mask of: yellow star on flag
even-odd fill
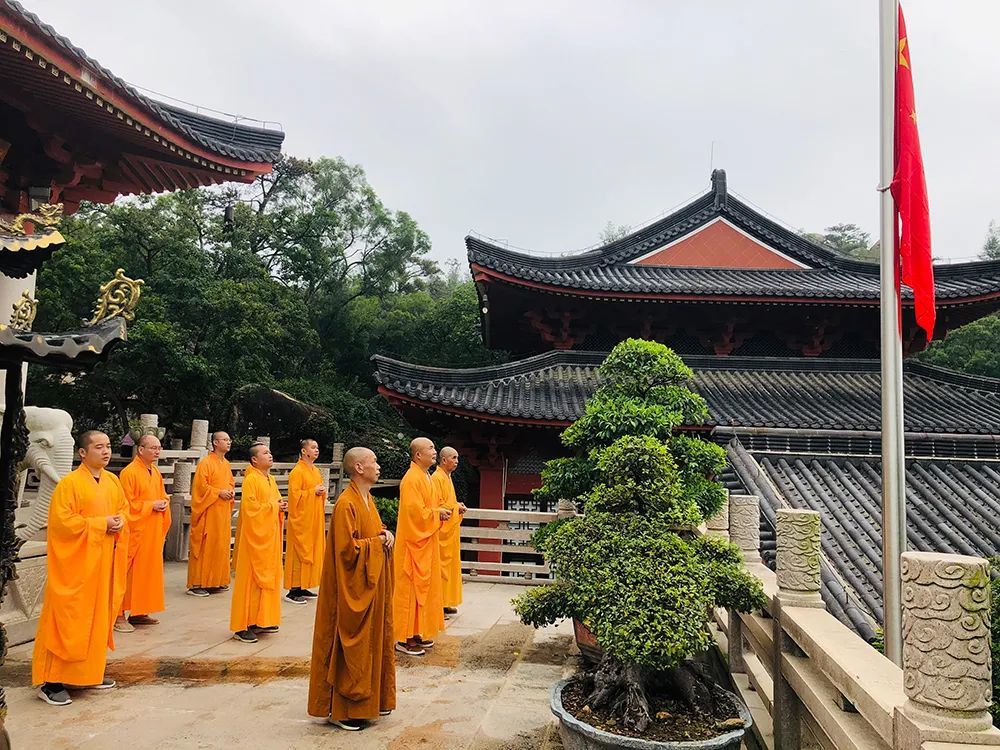
[[[898,64],[903,67],[909,69],[909,64],[907,59],[904,53],[906,49],[907,41],[906,37],[904,37],[899,40],[899,60]]]

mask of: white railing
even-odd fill
[[[743,550],[747,568],[762,581],[768,601],[765,611],[746,615],[715,611],[716,639],[726,657],[733,680],[755,716],[754,738],[756,746],[784,750],[814,747],[827,749],[962,750],[977,745],[1000,745],[1000,732],[992,727],[988,710],[991,685],[989,654],[989,575],[985,559],[934,553],[905,553],[902,562],[904,590],[904,669],[900,669],[825,610],[820,593],[820,516],[817,512],[788,509],[777,510],[777,573],[762,565],[754,543],[760,510],[753,496],[733,496],[728,511],[729,538]]]

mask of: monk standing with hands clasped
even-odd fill
[[[324,717],[342,729],[354,732],[365,727],[367,721],[386,715],[395,708],[395,671],[392,619],[393,572],[391,567],[394,536],[383,524],[369,491],[381,474],[375,454],[367,448],[355,447],[345,454],[342,468],[351,481],[335,504],[326,547],[314,630],[308,710],[311,715]]]
[[[459,465],[459,455],[455,449],[445,446],[439,453],[437,470],[430,476],[440,507],[451,510],[452,516],[442,523],[439,535],[442,581],[442,600],[445,619],[450,615],[457,613],[457,608],[462,602],[462,585],[460,547],[460,525],[467,508],[464,503],[458,503],[452,475]]]
[[[317,596],[310,589],[320,584],[325,540],[325,509],[327,489],[320,472],[314,465],[319,453],[318,443],[310,438],[300,441],[300,458],[288,476],[288,510],[284,584],[288,591],[284,599],[295,604],[305,604],[307,599]]]
[[[199,597],[209,597],[211,590],[220,591],[228,589],[230,581],[230,547],[232,536],[232,512],[235,495],[235,480],[229,463],[225,457],[231,447],[231,438],[227,433],[219,431],[212,434],[212,452],[198,463],[192,483],[191,514],[187,593]]]
[[[421,656],[434,645],[433,636],[444,627],[440,549],[438,535],[442,522],[451,518],[451,511],[440,507],[428,471],[438,456],[433,442],[426,438],[415,438],[410,445],[411,463],[401,482],[397,527],[397,547],[394,557],[395,584],[393,617],[397,651],[412,656]]]
[[[79,436],[78,449],[81,465],[57,483],[50,502],[47,535],[47,580],[32,660],[32,683],[41,685],[38,696],[50,705],[67,705],[72,702],[66,687],[113,688],[116,682],[104,677],[108,648],[114,648],[112,626],[124,595],[128,549],[127,501],[118,478],[105,470],[111,456],[110,438],[100,431],[86,431]]]
[[[241,495],[237,560],[231,608],[230,628],[234,633],[234,639],[247,643],[257,643],[257,634],[276,632],[280,623],[282,538],[283,513],[287,510],[287,502],[282,499],[274,478],[270,473],[274,461],[268,445],[258,443],[250,446],[250,465],[245,472]]]
[[[169,504],[162,477],[156,465],[161,451],[160,441],[155,435],[144,435],[139,439],[136,458],[120,472],[120,481],[129,504],[128,522],[129,534],[127,578],[125,594],[114,629],[119,632],[133,632],[135,625],[153,625],[159,622],[149,614],[165,610],[164,593],[163,548],[171,522]],[[130,614],[126,620],[125,611]]]

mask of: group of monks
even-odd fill
[[[279,629],[282,599],[299,606],[317,597],[308,703],[308,714],[324,718],[345,730],[356,731],[395,708],[395,653],[419,658],[434,646],[434,638],[462,602],[459,527],[467,506],[458,502],[451,476],[459,464],[458,452],[446,446],[439,456],[431,440],[417,437],[410,445],[411,464],[401,482],[396,533],[385,527],[370,493],[381,473],[375,452],[361,446],[346,451],[342,466],[349,483],[336,501],[328,531],[325,523],[326,485],[315,463],[320,448],[315,440],[301,440],[299,461],[289,474],[287,499],[282,497],[271,471],[274,461],[267,444],[251,445],[249,466],[244,474],[235,537],[231,528],[236,483],[227,458],[232,439],[222,431],[212,435],[212,451],[199,462],[193,478],[187,594],[203,598],[228,589],[235,568],[229,626],[235,639],[249,644]],[[114,649],[114,635],[159,623],[152,615],[164,610],[163,545],[171,522],[168,498],[156,464],[162,447],[151,434],[140,438],[135,458],[117,477],[105,469],[111,457],[110,437],[100,431],[86,431],[78,439],[80,466],[59,482],[50,503],[47,545],[48,578],[33,656],[32,677],[40,698],[53,706],[72,703],[68,690],[114,688],[115,682],[105,676],[108,648]]]

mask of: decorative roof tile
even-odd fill
[[[46,39],[83,68],[88,74],[97,78],[105,85],[178,133],[191,139],[203,148],[220,155],[247,162],[273,162],[278,158],[284,135],[281,131],[248,126],[189,111],[159,102],[144,95],[89,56],[81,49],[15,0],[0,0],[0,10],[5,9],[26,28]]]
[[[879,296],[879,264],[850,259],[788,230],[729,194],[721,202],[715,189],[673,213],[621,239],[591,251],[560,257],[545,257],[511,250],[475,236],[466,237],[467,256],[474,272],[485,270],[502,274],[511,283],[524,282],[578,294],[673,295],[719,296],[729,299],[765,297],[834,300],[877,300]],[[631,262],[690,233],[720,217],[767,246],[808,267],[800,269],[754,269],[643,265]],[[1000,293],[1000,260],[937,266],[935,270],[937,299],[956,300]],[[912,290],[903,288],[903,299],[912,299]]]
[[[692,387],[708,401],[711,424],[739,427],[767,427],[836,430],[879,430],[881,422],[880,370],[878,360],[843,360],[690,356],[684,359],[696,372]],[[543,420],[560,427],[578,418],[599,383],[597,368],[607,354],[600,352],[554,351],[507,364],[460,370],[423,367],[375,355],[376,376],[383,389],[433,409],[458,410],[467,416],[492,421]],[[909,360],[904,364],[905,424],[907,432],[934,433],[1000,434],[1000,381],[967,375]]]
[[[731,445],[729,453],[734,467],[744,484],[760,497],[763,516],[773,528],[775,508],[786,507],[815,510],[822,514],[822,552],[826,569],[823,576],[824,599],[835,602],[842,613],[834,612],[868,638],[874,635],[873,624],[882,622],[881,540],[881,466],[877,457],[755,453],[750,461],[738,445]],[[1000,462],[991,461],[919,459],[907,461],[906,480],[907,514],[907,543],[910,550],[943,552],[988,557],[1000,548]],[[853,613],[849,616],[846,611],[860,604],[871,622],[866,625]]]

